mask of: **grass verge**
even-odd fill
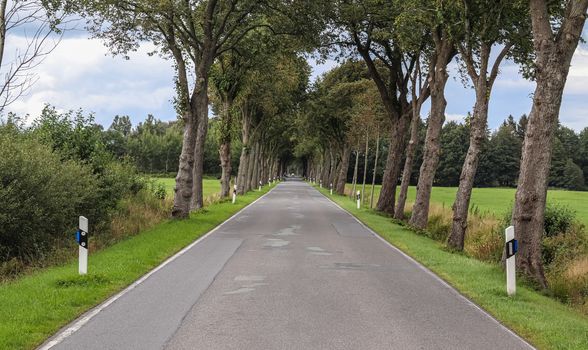
[[[368,209],[356,209],[356,203],[343,196],[330,195],[326,189],[319,189],[322,193],[348,211],[385,239],[421,263],[449,283],[508,327],[540,349],[586,349],[588,342],[588,318],[569,307],[561,303],[519,283],[516,296],[511,298],[506,296],[505,285],[505,275],[500,266],[479,261],[460,254],[455,254],[445,250],[443,245],[429,238],[416,234],[412,231],[396,224],[388,218]]]
[[[89,275],[79,276],[77,270],[77,261],[63,266],[45,269],[11,282],[0,285],[0,349],[29,349],[37,346],[62,327],[93,307],[124,288],[172,255],[220,224],[241,209],[270,190],[266,185],[261,192],[254,191],[239,197],[235,205],[228,201],[213,204],[198,212],[192,214],[189,219],[181,221],[168,220],[136,236],[132,237],[89,256]]]

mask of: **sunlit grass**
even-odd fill
[[[358,218],[385,239],[426,266],[467,296],[503,323],[536,346],[541,349],[586,349],[588,342],[588,318],[577,311],[561,303],[519,283],[516,296],[512,298],[506,297],[505,284],[505,274],[499,265],[480,261],[461,254],[454,254],[446,250],[442,244],[424,236],[419,235],[394,223],[388,218],[368,209],[357,210],[354,202],[342,196],[329,196],[328,191],[323,188],[322,192]],[[585,267],[582,262],[571,273],[582,272]],[[437,199],[441,195],[437,190]]]
[[[0,285],[0,349],[31,349],[37,346],[63,326],[91,308],[122,289],[175,253],[201,236],[268,191],[267,187],[260,192],[255,191],[239,197],[236,204],[226,201],[207,206],[205,210],[192,214],[189,219],[181,221],[167,220],[155,227],[89,256],[89,274],[85,276],[78,276],[76,261],[63,266],[49,268],[7,283]]]

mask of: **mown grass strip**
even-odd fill
[[[515,332],[540,349],[580,349],[584,350],[588,348],[588,318],[569,307],[561,303],[519,283],[516,296],[512,298],[506,297],[505,284],[505,275],[500,266],[479,261],[460,254],[455,254],[445,250],[443,245],[426,237],[416,234],[412,231],[396,224],[387,218],[370,209],[356,209],[356,203],[343,196],[330,195],[327,189],[318,189],[326,196],[355,216],[379,235],[431,270]]]
[[[79,277],[77,269],[77,261],[64,266],[49,268],[11,282],[0,285],[0,349],[29,349],[37,346],[63,326],[70,322],[86,311],[118,292],[174,254],[218,225],[262,195],[268,192],[270,188],[266,186],[260,191],[255,191],[239,197],[236,204],[229,202],[219,202],[191,215],[189,219],[181,221],[166,221],[153,228],[89,256],[89,275]]]

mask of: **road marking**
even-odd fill
[[[330,203],[351,217],[372,234],[391,248],[402,255],[405,258],[414,264],[420,269],[432,277],[448,289],[455,295],[480,312],[504,330],[519,340],[531,349],[537,349],[523,338],[507,327],[478,305],[463,295],[456,289],[447,282],[416,260],[386,240],[366,225],[356,217],[321,192],[313,188],[313,189],[321,194]]]
[[[100,304],[69,324],[66,328],[60,331],[37,349],[39,350],[46,350],[50,349],[64,341],[68,337],[80,329],[93,318],[113,303],[134,289],[141,284],[151,276],[184,254],[192,248],[204,240],[234,218],[272,192],[278,185],[263,195],[234,214],[229,218],[195,241],[147,273],[117,294]]]

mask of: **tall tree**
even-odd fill
[[[204,146],[208,124],[208,86],[210,69],[215,59],[224,53],[233,49],[238,42],[252,30],[265,25],[259,18],[266,3],[250,0],[239,0],[165,1],[131,0],[122,2],[115,0],[86,0],[81,3],[81,11],[90,16],[88,27],[98,37],[104,39],[114,54],[126,54],[139,46],[141,42],[150,41],[154,43],[162,55],[173,60],[176,71],[175,79],[177,92],[176,103],[178,113],[184,124],[184,135],[175,190],[174,206],[172,212],[173,218],[183,218],[188,217],[192,202],[196,208],[203,206],[202,186]]]
[[[579,41],[587,17],[588,0],[563,0],[559,1],[529,0],[534,49],[536,56],[534,67],[536,87],[533,97],[533,103],[527,124],[522,153],[521,167],[513,214],[516,238],[520,241],[520,248],[516,262],[519,270],[544,288],[548,285],[544,273],[541,251],[541,239],[543,231],[545,206],[553,136],[557,125],[563,92],[569,71],[571,60]]]
[[[390,214],[394,214],[397,183],[400,175],[407,131],[411,115],[411,104],[408,100],[408,84],[418,56],[414,52],[414,47],[420,48],[425,31],[413,31],[413,40],[420,43],[407,50],[400,47],[398,40],[398,34],[396,23],[403,7],[403,1],[394,1],[384,2],[377,0],[364,0],[360,1],[330,1],[330,11],[325,11],[328,15],[328,25],[323,37],[323,45],[329,47],[336,46],[342,56],[359,55],[366,64],[371,78],[376,85],[385,110],[390,127],[388,136],[389,142],[389,150],[377,209]]]
[[[409,23],[414,23],[423,29],[415,32],[428,32],[432,40],[431,49],[425,52],[428,62],[428,77],[431,102],[431,111],[428,119],[423,158],[419,174],[416,197],[410,221],[411,226],[423,229],[427,226],[431,192],[437,166],[439,161],[440,145],[440,132],[445,119],[446,102],[445,97],[445,87],[448,77],[447,66],[456,54],[455,43],[457,39],[452,34],[452,29],[449,25],[456,22],[457,2],[448,2],[436,1],[431,4],[427,1],[417,0],[407,2],[400,21],[405,29],[404,33],[408,38],[407,42],[419,42],[419,35],[415,41]]]
[[[469,147],[461,171],[459,185],[453,207],[453,218],[451,232],[448,239],[448,244],[452,249],[463,250],[464,242],[467,226],[469,204],[480,157],[481,148],[486,136],[489,102],[493,86],[499,72],[499,67],[504,59],[510,57],[520,62],[527,62],[530,46],[530,29],[528,23],[527,8],[526,4],[520,1],[494,1],[466,0],[459,12],[464,26],[460,28],[464,38],[457,43],[463,68],[467,74],[474,88],[476,98],[470,125]],[[496,56],[492,57],[492,49],[498,45],[500,50]]]

